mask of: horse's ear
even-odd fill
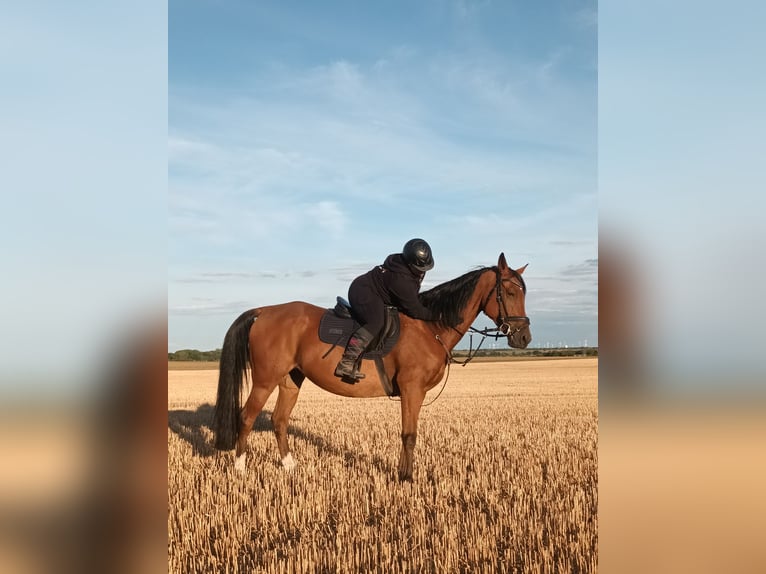
[[[528,264],[528,263],[522,267],[518,269],[516,269],[516,271],[519,275],[523,274],[524,270],[527,268]]]
[[[504,253],[501,252],[501,253],[498,260],[498,267],[500,271],[502,271],[508,269],[508,266],[505,257]]]

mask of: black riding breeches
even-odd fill
[[[349,302],[352,308],[352,314],[362,327],[365,327],[373,336],[377,337],[382,330],[385,324],[385,305],[383,301],[366,279],[366,276],[360,276],[351,283],[348,294]]]

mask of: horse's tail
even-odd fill
[[[230,450],[234,448],[237,439],[240,423],[240,394],[249,359],[249,335],[250,329],[257,315],[256,310],[249,310],[240,315],[231,325],[225,336],[221,353],[219,368],[219,378],[213,425],[215,437],[215,448],[222,450]]]

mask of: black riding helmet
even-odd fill
[[[434,267],[434,262],[430,246],[425,240],[417,238],[410,240],[404,245],[402,253],[405,262],[422,272],[430,271]]]

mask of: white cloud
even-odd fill
[[[168,161],[171,163],[182,163],[192,161],[200,157],[204,157],[208,156],[215,151],[212,145],[198,140],[171,135],[168,139]]]
[[[597,1],[594,0],[591,5],[585,5],[574,11],[572,17],[573,22],[577,26],[590,31],[598,26],[598,14]]]
[[[491,0],[453,0],[452,6],[455,13],[459,20],[469,20],[483,9],[491,5]]]
[[[335,201],[321,201],[316,204],[311,206],[306,210],[309,217],[309,221],[316,221],[317,225],[323,230],[328,231],[333,237],[337,238],[342,236],[348,219]]]

